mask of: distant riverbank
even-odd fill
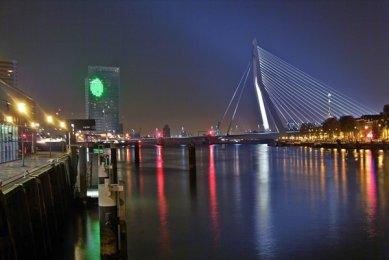
[[[389,150],[389,143],[387,142],[343,142],[339,140],[337,141],[327,142],[329,141],[321,142],[309,142],[293,141],[283,140],[279,140],[274,142],[271,146],[277,146],[281,147],[286,146],[301,146],[319,148],[323,148],[336,149],[334,148],[343,149],[360,149],[381,150]]]

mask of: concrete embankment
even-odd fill
[[[3,184],[0,189],[0,259],[43,259],[48,257],[55,244],[61,237],[61,228],[65,222],[74,198],[74,192],[73,188],[76,180],[76,162],[72,161],[69,155],[65,155],[59,158],[51,160],[39,167],[31,170],[20,178],[16,178]]]

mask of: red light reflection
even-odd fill
[[[158,196],[159,212],[160,218],[159,216],[160,221],[161,237],[160,237],[162,248],[167,256],[171,256],[170,237],[168,226],[167,213],[168,215],[168,206],[165,194],[164,187],[164,172],[163,167],[162,150],[162,146],[157,146],[157,174]]]
[[[214,234],[214,239],[217,240],[219,239],[220,233],[219,225],[218,212],[217,198],[216,187],[215,164],[214,166],[214,145],[210,145],[209,148],[209,181],[210,203],[210,210],[212,222],[212,226]]]

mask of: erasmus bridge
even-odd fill
[[[228,136],[234,119],[243,93],[249,79],[250,71],[258,103],[259,115],[259,134],[272,135],[293,131],[297,131],[303,123],[310,123],[318,125],[330,117],[340,117],[346,115],[357,117],[369,114],[377,114],[378,112],[370,108],[327,85],[290,64],[273,54],[258,46],[257,42],[254,38],[252,58],[247,67],[236,88],[218,127],[223,123],[228,114],[232,113],[227,132]]]

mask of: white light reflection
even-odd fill
[[[186,152],[187,148],[186,145],[181,145],[181,163],[182,169],[186,169],[187,167],[187,157]]]
[[[242,211],[241,185],[240,178],[240,159],[239,154],[240,146],[234,146],[234,154],[233,158],[234,168],[234,174],[235,178],[234,179],[234,196],[236,200],[236,204],[235,205],[239,214],[240,215]],[[223,163],[223,173],[226,173],[226,163]],[[223,150],[223,155],[225,155],[224,151]],[[224,159],[223,162],[225,161]]]
[[[258,170],[256,174],[257,179],[255,187],[256,189],[256,196],[255,217],[255,227],[256,245],[257,253],[260,258],[270,258],[274,256],[274,240],[272,232],[273,227],[271,222],[270,207],[270,200],[269,175],[269,160],[268,147],[265,145],[258,145],[256,150],[256,154]]]

